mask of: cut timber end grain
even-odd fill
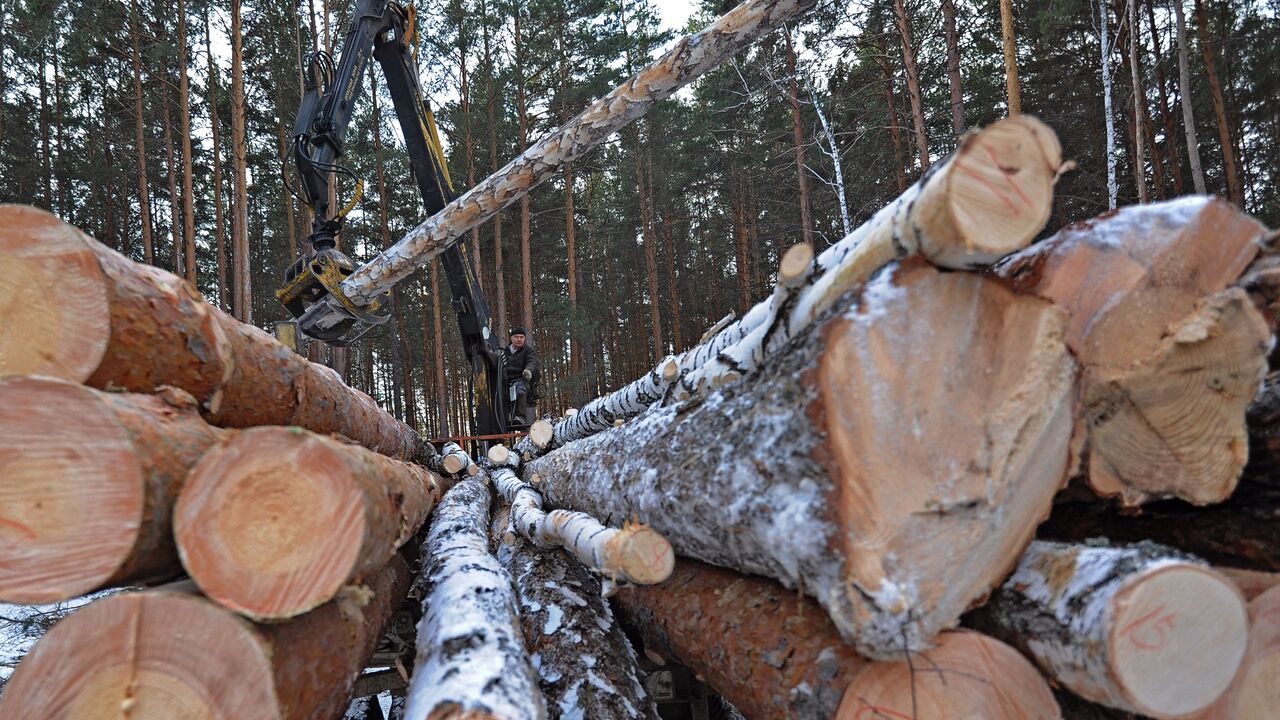
[[[0,315],[5,330],[0,336],[0,374],[40,374],[82,381],[91,375],[101,360],[109,338],[109,312],[105,285],[94,253],[88,248],[84,234],[45,211],[18,205],[0,205],[0,257],[4,268],[0,276]]]
[[[800,243],[789,248],[782,257],[779,267],[778,276],[778,284],[784,287],[793,287],[803,282],[805,278],[811,269],[815,255],[812,245],[805,243]]]
[[[1191,720],[1272,720],[1280,707],[1280,588],[1273,588],[1249,602],[1250,625],[1248,650],[1232,685],[1214,705],[1204,712],[1193,716]]]
[[[175,534],[185,568],[208,597],[254,619],[278,619],[296,616],[329,600],[342,588],[383,565],[398,546],[411,537],[431,511],[442,490],[442,481],[419,466],[398,462],[353,445],[348,445],[294,428],[251,428],[209,451],[193,471],[175,509]]]
[[[534,446],[540,450],[546,449],[550,444],[553,436],[554,426],[549,422],[545,420],[538,420],[530,427],[529,434],[530,440]]]
[[[609,566],[620,568],[627,579],[636,584],[649,585],[665,581],[672,573],[675,556],[670,542],[659,533],[647,526],[629,523],[610,540],[604,552]]]

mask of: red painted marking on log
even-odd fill
[[[1150,651],[1162,649],[1168,642],[1167,630],[1173,630],[1176,626],[1174,613],[1159,615],[1165,610],[1162,605],[1151,612],[1135,620],[1121,630],[1120,637],[1128,636],[1131,643],[1140,649]]]
[[[21,532],[31,540],[37,539],[37,534],[32,528],[22,523],[4,518],[0,518],[0,525],[14,528]]]
[[[900,720],[913,720],[912,716],[886,707],[870,705],[864,703],[854,715],[853,720],[869,720],[873,718],[888,718]]]
[[[1013,203],[1008,197],[986,179],[976,172],[966,167],[959,162],[955,162],[956,167],[962,172],[978,181],[1005,204],[1015,216],[1019,216],[1021,212],[1020,208]]]
[[[651,568],[659,568],[663,566],[670,550],[669,545],[661,544],[655,546],[652,553]]]
[[[989,147],[983,146],[984,150],[986,151],[994,165],[1001,170],[1006,182],[1029,208],[1035,206],[1030,199],[1022,190],[1018,184],[1013,181],[1010,173],[1004,171],[1004,169],[1000,164],[993,150]]]

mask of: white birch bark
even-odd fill
[[[427,720],[454,712],[469,718],[546,719],[547,713],[524,643],[520,626],[518,606],[508,575],[489,550],[489,519],[491,496],[485,475],[462,480],[446,494],[435,514],[421,557],[425,590],[424,615],[418,626],[416,668],[409,687],[405,716],[410,720]]]
[[[842,224],[842,231],[846,235],[853,231],[847,202],[840,155],[835,136],[824,112],[820,101],[810,78],[806,74],[805,83],[828,144],[828,154],[833,164],[836,189]]]
[[[1186,26],[1183,5],[1183,0],[1173,0],[1172,4],[1176,16],[1179,77],[1179,101],[1182,111],[1186,143],[1194,187],[1197,194],[1206,194],[1206,186],[1201,161],[1192,105],[1191,83],[1186,36]]]
[[[467,470],[473,464],[469,454],[464,451],[461,446],[454,442],[449,442],[442,447],[440,459],[440,466],[443,471],[450,474],[457,474]]]
[[[1109,18],[1107,0],[1099,0],[1100,43],[1101,51],[1105,130],[1105,153],[1107,164],[1108,209],[1117,208],[1118,191],[1115,150],[1115,132],[1112,108],[1112,81],[1110,61],[1111,49],[1108,38]]]

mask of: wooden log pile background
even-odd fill
[[[1224,201],[1199,196],[1127,208],[1041,239],[1063,158],[1052,130],[1021,116],[976,133],[883,212],[821,254],[805,247],[787,254],[774,295],[628,386],[506,448],[432,447],[334,375],[210,306],[182,279],[129,261],[43,211],[0,206],[0,258],[54,298],[34,304],[0,278],[0,485],[0,602],[50,603],[117,586],[132,589],[88,604],[53,627],[19,666],[0,700],[0,718],[380,718],[373,694],[395,691],[395,718],[650,718],[670,716],[652,678],[681,666],[745,718],[1273,718],[1280,709],[1280,380],[1268,377],[1280,292],[1274,234]]]

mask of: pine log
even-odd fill
[[[1090,701],[1156,718],[1176,718],[1200,711],[1214,702],[1229,685],[1245,653],[1248,637],[1248,619],[1242,596],[1236,588],[1201,561],[1150,542],[1127,547],[1088,546],[1035,541],[1028,549],[1015,572],[973,619],[977,626],[1025,650],[1053,680]]]
[[[625,588],[612,598],[621,616],[640,630],[648,653],[675,659],[701,676],[719,694],[752,720],[851,718],[870,720],[877,718],[1055,719],[1061,717],[1048,687],[1030,663],[1004,644],[976,633],[942,633],[938,647],[913,656],[910,663],[899,661],[878,663],[865,660],[844,643],[832,622],[815,602],[764,579],[737,573],[681,558],[670,581],[659,586]],[[919,714],[912,714],[912,687]]]
[[[157,268],[135,263],[43,210],[19,205],[0,205],[0,262],[23,268],[0,283],[0,315],[7,330],[0,338],[0,374],[23,373],[49,375],[103,389],[149,392],[166,385],[183,389],[196,398],[209,421],[218,426],[298,425],[323,434],[339,433],[378,452],[402,459],[413,458],[419,447],[417,433],[379,408],[370,397],[345,385],[333,370],[307,361],[255,327],[238,322],[210,304],[185,280]]]
[[[344,586],[359,582],[382,565],[426,520],[448,484],[421,466],[392,460],[355,445],[350,445],[296,428],[263,427],[246,430],[209,450],[192,470],[174,511],[174,531],[184,567],[208,597],[249,617],[261,620],[291,618],[332,599]]]
[[[1280,706],[1280,588],[1274,587],[1249,602],[1249,631],[1248,650],[1233,683],[1217,702],[1203,713],[1194,716],[1192,720],[1268,720],[1275,717]]]
[[[942,273],[918,261],[890,268],[822,321],[752,378],[685,405],[655,409],[620,428],[576,441],[524,466],[524,477],[541,476],[538,488],[550,507],[574,508],[602,518],[628,518],[647,523],[671,542],[678,554],[777,579],[817,598],[845,637],[867,656],[890,659],[905,650],[919,650],[1010,571],[1074,464],[1074,363],[1063,344],[1064,316],[1047,301],[1013,292],[991,279],[968,273]]]
[[[1273,573],[1222,566],[1215,566],[1213,571],[1232,582],[1247,601],[1251,601],[1255,598],[1273,588],[1280,585],[1280,573]]]
[[[424,591],[423,617],[418,626],[417,655],[405,710],[407,720],[442,720],[449,718],[512,720],[547,718],[546,706],[522,638],[518,607],[509,576],[489,550],[490,493],[487,474],[461,480],[446,493],[433,519],[422,553]]]
[[[1118,496],[1125,505],[1137,505],[1155,498],[1178,497],[1200,505],[1222,501],[1231,494],[1248,456],[1244,412],[1261,381],[1271,340],[1268,326],[1240,289],[1230,289],[1257,253],[1267,229],[1225,201],[1199,196],[1161,203],[1132,206],[1102,218],[1075,225],[1003,263],[997,271],[1020,289],[1053,300],[1069,312],[1068,344],[1081,363],[1084,414],[1088,428],[1088,482],[1101,496]]]
[[[237,720],[327,720],[343,716],[353,683],[410,586],[408,566],[397,556],[382,570],[370,576],[369,586],[288,622],[258,626],[189,591],[167,588],[115,595],[89,604],[57,624],[40,640],[16,670],[0,700],[0,716],[10,720],[76,720],[107,717],[134,720],[172,720],[176,718],[233,718]]]
[[[55,378],[19,376],[0,381],[0,570],[0,601],[31,604],[59,602],[103,587],[171,579],[183,573],[172,537],[172,507],[190,469],[210,446],[228,433],[205,424],[190,394],[170,387],[152,395],[101,392]]]
[[[1062,165],[1061,150],[1054,132],[1034,118],[1022,116],[1005,120],[963,139],[957,152],[938,163],[898,199],[820,255],[808,274],[784,280],[770,297],[702,343],[674,358],[676,369],[671,373],[667,359],[653,372],[612,393],[592,401],[580,413],[555,425],[555,446],[611,428],[615,419],[633,417],[664,397],[677,377],[683,392],[673,394],[678,401],[707,389],[715,378],[748,372],[800,333],[846,292],[863,284],[871,275],[894,259],[919,254],[942,267],[957,269],[981,267],[1027,245],[1044,226],[1052,204],[1052,188]]]
[[[645,693],[634,651],[616,622],[599,580],[586,567],[558,549],[540,550],[522,536],[502,532],[497,556],[511,577],[520,605],[520,618],[524,639],[550,712],[556,717],[598,720],[647,718],[653,720],[658,718],[653,699]]]
[[[544,511],[542,495],[536,490],[523,482],[508,467],[497,467],[491,474],[495,487],[511,507],[511,524],[521,536],[544,549],[562,547],[585,565],[615,581],[623,580],[638,584],[659,584],[669,577],[673,567],[674,555],[670,542],[659,533],[642,524],[629,522],[621,529],[608,527],[586,513],[563,510]]]

